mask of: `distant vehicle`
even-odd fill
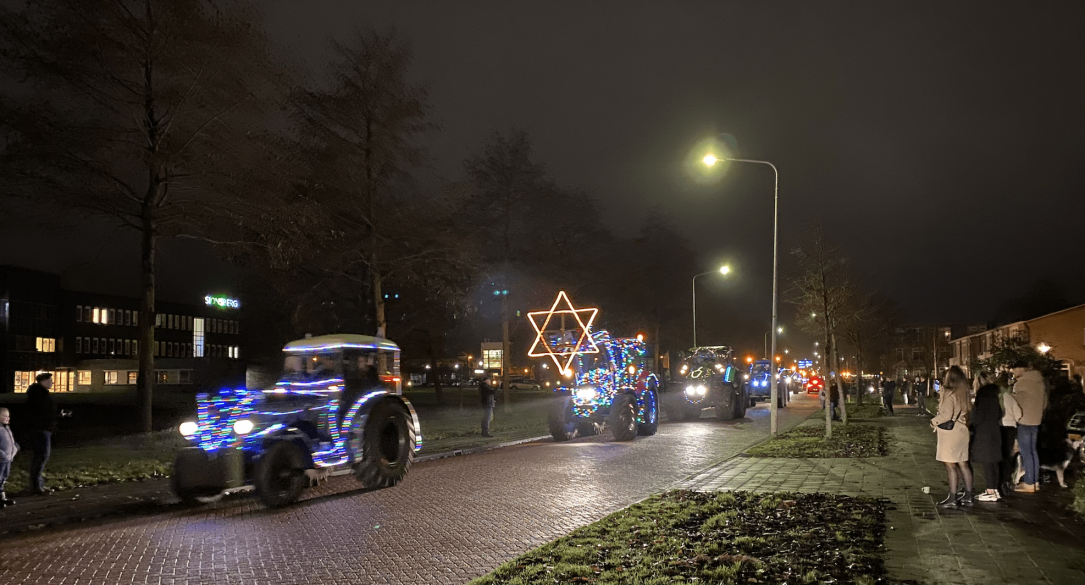
[[[704,408],[712,408],[718,420],[730,420],[744,417],[749,401],[745,391],[744,380],[735,364],[734,351],[728,346],[692,347],[678,369],[677,392],[668,392],[663,401],[670,416],[675,419],[691,420],[700,418]]]
[[[509,385],[512,390],[542,390],[542,385],[539,381],[522,377],[511,377]]]
[[[752,405],[761,400],[767,401],[771,399],[771,387],[773,364],[768,360],[756,360],[752,364],[746,377],[746,390]],[[782,390],[782,385],[780,385],[781,391],[778,392],[777,401],[777,406],[781,408],[786,406],[785,394]]]
[[[564,441],[577,436],[595,435],[608,426],[615,440],[631,442],[637,435],[646,436],[655,435],[658,427],[658,379],[648,366],[648,345],[636,338],[615,338],[600,330],[590,334],[600,352],[577,355],[573,362],[574,377],[569,385],[554,388],[558,395],[548,416],[548,427],[555,441]]]
[[[418,418],[410,402],[401,396],[400,348],[389,340],[360,335],[316,336],[288,343],[283,350],[285,357],[282,379],[272,388],[263,390],[229,389],[197,396],[197,419],[180,424],[179,432],[193,444],[178,452],[171,481],[174,493],[186,504],[215,500],[228,490],[253,485],[260,500],[270,508],[295,502],[303,489],[332,474],[351,473],[368,489],[394,486],[405,477],[422,442]]]
[[[824,381],[821,377],[817,376],[811,376],[808,380],[806,384],[806,392],[809,394],[819,394],[824,388]]]

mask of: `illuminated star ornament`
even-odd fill
[[[575,356],[599,352],[590,332],[591,326],[598,313],[598,308],[575,309],[565,291],[561,291],[549,311],[537,311],[528,313],[529,320],[537,333],[535,340],[527,354],[531,357],[550,356],[562,374],[569,375],[572,362]],[[565,316],[571,316],[575,322],[575,328],[564,329]],[[547,329],[556,316],[561,323],[563,328],[557,330]],[[566,308],[561,308],[563,301]]]

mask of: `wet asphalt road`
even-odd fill
[[[673,485],[700,469],[741,452],[768,435],[768,408],[761,403],[739,421],[716,422],[708,410],[700,421],[664,423],[654,437],[639,437],[632,443],[613,443],[608,434],[561,443],[546,442],[510,447],[486,453],[417,464],[401,486],[365,493],[351,477],[338,477],[306,493],[302,502],[280,510],[265,510],[250,496],[239,496],[202,508],[167,507],[160,513],[124,519],[114,519],[23,535],[0,543],[0,583],[112,584],[117,583],[187,584],[326,583],[464,583],[525,551]],[[781,429],[789,428],[809,415],[817,399],[803,397],[781,412]]]

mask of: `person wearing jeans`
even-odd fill
[[[57,417],[56,409],[49,391],[52,386],[52,374],[44,372],[36,375],[36,381],[28,387],[26,406],[29,447],[34,453],[30,469],[30,493],[37,495],[45,495],[52,491],[44,485],[43,471],[51,453],[51,436],[56,427]]]
[[[1022,360],[1012,365],[1011,369],[1015,379],[1013,394],[1022,412],[1017,425],[1017,439],[1022,458],[1024,473],[1021,483],[1014,487],[1015,492],[1032,493],[1039,490],[1039,463],[1037,445],[1037,435],[1047,403],[1046,388],[1043,377],[1039,371],[1033,369],[1032,365]]]

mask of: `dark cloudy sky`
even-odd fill
[[[614,231],[631,234],[657,205],[688,233],[708,270],[727,260],[741,276],[733,287],[707,284],[719,303],[767,316],[771,246],[771,171],[760,166],[732,166],[718,184],[702,185],[683,166],[697,142],[722,132],[735,136],[741,156],[771,160],[780,168],[781,253],[803,243],[819,222],[871,285],[884,289],[920,319],[961,321],[990,319],[996,303],[1049,276],[1082,300],[1085,203],[1085,2],[663,2],[388,2],[267,0],[262,2],[272,36],[289,54],[317,73],[327,58],[327,38],[344,39],[359,28],[395,29],[415,47],[415,78],[429,86],[435,120],[442,128],[428,139],[431,172],[451,179],[491,131],[523,126],[535,140],[538,157],[561,184],[584,189],[598,199]],[[112,258],[137,257],[129,244],[115,238]],[[173,255],[182,265],[187,251]]]

